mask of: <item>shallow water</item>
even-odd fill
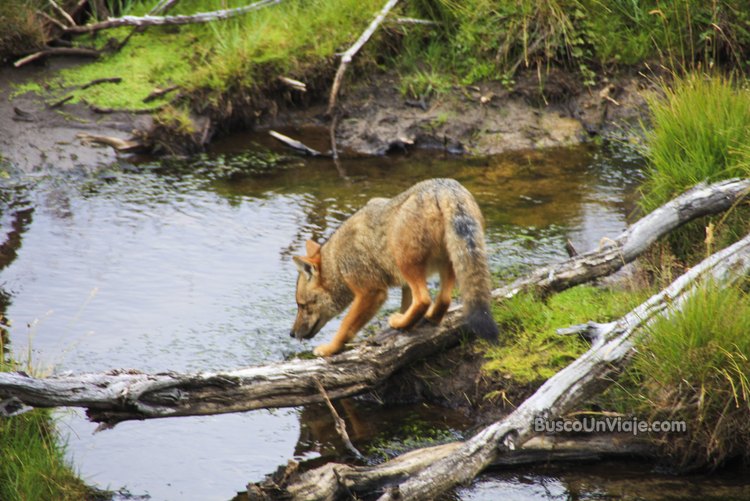
[[[432,177],[454,177],[473,192],[485,214],[492,269],[499,276],[509,276],[534,266],[566,258],[564,245],[568,238],[577,249],[586,250],[621,232],[633,207],[634,189],[639,179],[639,160],[612,150],[582,147],[541,152],[528,152],[477,160],[423,154],[388,158],[344,160],[338,170],[329,160],[291,160],[278,168],[243,176],[192,175],[183,168],[160,167],[147,162],[136,167],[124,164],[108,173],[45,177],[24,181],[20,187],[6,191],[2,225],[13,237],[0,254],[0,288],[15,356],[56,373],[101,371],[113,368],[131,368],[147,371],[194,371],[230,368],[279,360],[330,338],[339,321],[331,322],[314,341],[301,344],[288,336],[295,310],[293,297],[296,275],[291,256],[302,251],[306,238],[325,238],[349,215],[373,196],[392,196],[417,181]],[[60,411],[61,430],[68,438],[68,454],[89,483],[157,499],[228,499],[291,458],[310,460],[343,454],[326,412],[312,408],[122,423],[112,430],[93,435],[94,426],[77,411]],[[409,443],[408,429],[434,440],[457,438],[466,427],[465,419],[446,410],[423,406],[385,409],[351,400],[341,404],[357,446],[389,451],[398,443]],[[238,136],[217,146],[212,157],[200,161],[202,166],[256,161],[243,155],[257,137]],[[478,500],[487,488],[482,482],[460,496]],[[524,497],[536,497],[540,483],[532,480]],[[398,293],[388,304],[398,304]]]

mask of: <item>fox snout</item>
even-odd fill
[[[301,319],[299,313],[290,333],[290,337],[300,339],[298,340],[306,339],[310,339],[318,333],[323,326],[325,322],[319,317],[315,320],[307,318],[302,318]]]

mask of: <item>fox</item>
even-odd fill
[[[332,341],[313,348],[315,356],[326,357],[339,353],[376,314],[387,298],[389,287],[401,286],[403,291],[401,311],[390,315],[388,322],[392,329],[408,330],[423,319],[437,326],[450,306],[455,282],[462,296],[464,323],[474,334],[495,344],[500,333],[491,315],[491,282],[484,233],[484,219],[476,201],[469,191],[454,179],[430,179],[416,184],[393,198],[373,198],[344,222],[322,245],[312,240],[306,240],[306,255],[292,257],[299,272],[295,295],[297,313],[290,335],[300,340],[312,338],[331,320],[351,305]],[[440,276],[440,288],[433,302],[427,286],[427,278],[436,273]]]

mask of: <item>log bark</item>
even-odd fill
[[[19,373],[0,373],[0,399],[13,398],[25,404],[37,407],[73,406],[87,408],[90,419],[106,426],[125,420],[238,412],[261,408],[299,406],[323,401],[315,382],[319,379],[332,399],[355,395],[375,388],[402,367],[458,344],[462,329],[459,307],[454,305],[438,328],[423,324],[404,335],[389,329],[360,343],[353,349],[327,359],[295,360],[225,372],[144,374],[130,371],[52,377],[40,379]],[[563,263],[543,268],[493,292],[494,298],[509,298],[523,290],[560,290],[613,272],[634,258],[656,240],[678,226],[700,216],[723,211],[742,199],[750,188],[750,180],[732,180],[694,188],[637,222],[605,248],[580,255]]]
[[[240,7],[215,11],[199,13],[191,15],[159,16],[146,15],[141,17],[133,16],[124,16],[117,18],[111,18],[101,22],[85,25],[69,26],[62,31],[67,34],[76,34],[89,33],[124,26],[136,26],[140,27],[151,26],[193,24],[210,22],[227,19],[248,13],[267,6],[278,4],[282,0],[261,0],[254,3]]]
[[[354,466],[337,463],[330,463],[301,474],[284,491],[278,492],[279,485],[271,480],[248,486],[248,491],[254,494],[254,498],[269,499],[269,492],[294,499],[335,499],[345,492],[355,495],[360,492],[373,492],[392,482],[409,478],[432,463],[448,458],[461,447],[461,442],[453,442],[407,452],[381,465],[371,466]],[[491,467],[508,467],[560,461],[591,461],[612,458],[634,457],[649,458],[656,456],[656,451],[652,443],[637,437],[619,434],[604,434],[595,436],[577,437],[545,436],[534,437],[521,447],[497,457]],[[296,470],[297,464],[292,464],[290,469]],[[294,479],[294,474],[287,477]]]
[[[595,324],[598,334],[594,343],[587,352],[545,382],[536,392],[505,418],[486,427],[469,440],[438,447],[419,449],[377,466],[364,469],[330,463],[302,474],[285,486],[285,493],[299,500],[335,499],[347,495],[371,495],[381,493],[380,501],[411,499],[434,499],[456,485],[469,482],[485,469],[506,457],[511,457],[536,435],[534,424],[537,419],[551,421],[564,415],[611,383],[616,375],[627,363],[644,328],[659,317],[667,316],[679,310],[696,289],[708,281],[726,286],[744,277],[750,270],[750,234],[737,243],[709,257],[673,282],[669,287],[654,296],[617,321],[606,324]]]

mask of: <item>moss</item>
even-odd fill
[[[486,372],[497,373],[517,384],[537,383],[546,380],[583,353],[589,347],[586,342],[574,336],[560,336],[555,332],[559,328],[584,323],[590,320],[604,322],[619,318],[645,299],[649,292],[613,291],[586,285],[576,287],[552,296],[545,301],[525,292],[493,306],[493,314],[501,330],[501,341],[498,346],[488,348],[486,355],[487,361],[482,369]]]

